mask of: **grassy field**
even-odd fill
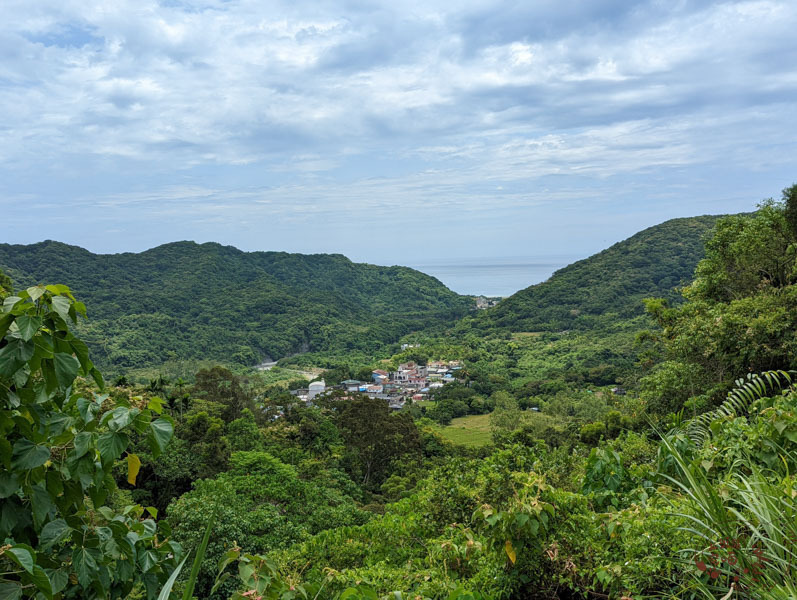
[[[452,442],[462,445],[479,447],[487,444],[491,442],[491,437],[489,423],[489,415],[472,415],[453,419],[450,425],[440,428],[441,435]]]

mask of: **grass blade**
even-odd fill
[[[183,600],[191,600],[199,573],[200,568],[206,552],[212,528],[215,524],[216,516],[215,512],[209,522],[204,533],[203,537],[194,559],[188,581],[187,581],[183,596]]]

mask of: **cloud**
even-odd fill
[[[521,217],[534,207],[557,206],[563,215],[595,193],[609,204],[613,185],[624,185],[639,198],[623,205],[641,223],[651,215],[643,199],[657,197],[663,184],[672,192],[669,216],[690,212],[689,189],[709,190],[708,178],[734,172],[733,182],[721,182],[709,192],[714,202],[739,194],[738,178],[747,173],[751,193],[791,182],[778,180],[795,167],[797,84],[796,4],[787,0],[645,2],[553,0],[511,3],[480,0],[463,6],[441,1],[382,3],[359,1],[317,2],[197,1],[7,0],[0,43],[0,196],[31,199],[29,206],[59,205],[61,224],[85,219],[90,206],[105,219],[144,223],[180,213],[185,224],[213,223],[234,230],[240,210],[268,228],[312,226],[323,236],[323,222],[345,222],[376,214],[388,226],[405,232],[413,221],[404,212],[430,210],[438,220],[456,210],[458,227],[467,226],[467,215]],[[543,211],[552,226],[563,222],[552,209]],[[463,229],[445,229],[444,220],[437,223],[449,240]],[[35,229],[23,227],[16,236],[36,236]],[[9,216],[24,223],[24,213]]]

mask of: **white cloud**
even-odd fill
[[[778,174],[792,165],[796,142],[797,54],[797,5],[789,1],[645,3],[557,1],[508,5],[485,0],[464,7],[446,2],[360,3],[336,2],[264,3],[252,0],[159,3],[153,0],[45,0],[6,0],[0,40],[0,187],[5,197],[59,195],[63,205],[93,203],[122,219],[134,205],[154,212],[179,210],[203,218],[227,206],[246,207],[256,216],[299,221],[315,214],[350,215],[370,209],[381,213],[435,202],[468,213],[543,201],[538,189],[561,204],[584,196],[582,182],[622,178],[645,190],[646,178],[675,170],[728,168]]]

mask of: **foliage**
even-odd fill
[[[756,214],[727,217],[718,221],[712,238],[708,241],[706,255],[697,268],[694,282],[683,291],[688,302],[678,308],[671,308],[661,300],[648,301],[647,308],[661,329],[657,337],[663,362],[642,382],[644,396],[654,413],[676,412],[692,398],[697,402],[696,410],[702,410],[719,401],[732,386],[734,379],[739,373],[789,369],[797,360],[797,270],[797,240],[787,225],[785,204],[767,200]]]
[[[4,598],[43,597],[121,598],[136,590],[152,599],[180,559],[183,548],[169,539],[169,526],[155,521],[156,511],[129,505],[120,510],[109,507],[116,486],[111,471],[125,453],[128,481],[135,483],[141,460],[128,450],[131,437],[144,437],[150,452],[156,456],[163,452],[174,430],[170,418],[160,415],[163,406],[159,400],[130,402],[120,399],[111,404],[107,396],[92,392],[80,377],[92,376],[101,390],[104,381],[90,359],[87,347],[69,328],[86,310],[65,285],[36,286],[4,299],[0,321],[0,461],[0,495],[3,499],[0,532],[4,544],[0,552],[0,587]]]
[[[18,285],[30,285],[56,277],[67,281],[91,305],[94,319],[81,330],[98,363],[117,370],[161,364],[167,361],[201,359],[247,365],[300,352],[335,349],[374,352],[384,344],[429,324],[452,320],[467,311],[472,301],[448,290],[436,279],[408,268],[355,264],[340,255],[305,255],[274,252],[245,253],[228,246],[182,242],[168,244],[137,254],[96,255],[77,247],[51,241],[25,246],[0,244],[0,264]]]
[[[380,399],[358,396],[350,399],[338,401],[335,406],[338,413],[337,422],[346,444],[347,451],[346,462],[352,475],[359,478],[363,486],[380,484],[386,479],[390,465],[395,461],[408,461],[419,460],[421,451],[420,436],[418,430],[410,416],[406,414],[391,415],[387,403]]]
[[[797,528],[795,524],[793,499],[797,494],[793,472],[797,464],[797,395],[787,373],[766,373],[738,381],[724,405],[717,410],[698,417],[673,432],[662,441],[661,460],[672,467],[666,477],[688,499],[681,516],[690,519],[686,529],[692,536],[692,546],[682,550],[694,563],[688,587],[707,598],[732,589],[742,598],[768,599],[794,597],[794,564],[797,557]],[[680,431],[691,431],[691,440]],[[781,394],[774,395],[781,386],[785,387]]]
[[[363,523],[369,515],[357,509],[352,499],[341,492],[335,482],[324,482],[322,477],[309,481],[301,478],[297,469],[264,452],[236,452],[231,455],[230,469],[214,478],[197,481],[193,490],[185,494],[169,506],[167,513],[176,538],[187,546],[196,546],[208,524],[215,514],[214,536],[209,545],[199,578],[197,589],[205,598],[212,586],[216,561],[237,543],[252,552],[262,553],[297,542],[330,526]]]
[[[214,417],[218,417],[227,423],[239,418],[245,409],[252,411],[255,407],[252,399],[245,389],[247,382],[243,377],[233,374],[230,370],[219,366],[208,369],[202,369],[196,373],[195,382],[192,391],[195,399],[203,402],[202,407]]]
[[[614,450],[602,447],[592,449],[586,463],[581,492],[588,496],[598,510],[602,511],[611,508],[617,509],[626,507],[632,502],[644,503],[653,492],[652,474],[649,469],[636,467],[632,470],[627,469],[620,454]]]
[[[690,587],[699,591],[704,598],[716,598],[715,594],[736,590],[740,598],[769,600],[790,598],[796,595],[794,566],[797,562],[797,529],[794,518],[793,496],[797,493],[793,477],[774,481],[750,459],[738,464],[720,489],[708,478],[703,466],[684,457],[673,444],[665,440],[665,448],[676,461],[680,473],[673,480],[689,499],[688,511],[682,515],[690,520],[687,529],[695,537],[695,545],[684,549],[684,555],[693,561],[692,580]],[[792,456],[790,462],[794,463],[797,457]]]
[[[9,295],[13,294],[13,284],[10,278],[0,269],[0,299],[2,299]]]
[[[770,200],[763,202],[754,216],[738,215],[723,218],[716,223],[713,234],[706,244],[706,257],[698,264],[695,274],[695,279],[686,292],[688,298],[707,300],[724,303],[751,296],[758,292],[762,283],[775,288],[782,288],[797,282],[795,267],[797,254],[794,244],[797,237],[793,235],[787,222],[784,205]]]
[[[775,391],[791,383],[792,379],[791,374],[783,371],[771,371],[755,375],[749,374],[746,381],[742,379],[736,380],[736,387],[729,392],[726,401],[715,410],[697,416],[689,422],[688,434],[693,441],[699,445],[708,437],[712,425],[720,419],[726,419],[745,415],[755,401],[766,396],[768,391]]]
[[[511,395],[506,392],[499,391],[494,394],[491,399],[495,407],[493,411],[490,415],[490,425],[494,439],[502,434],[506,434],[510,433],[519,427],[521,416],[517,401]]]

